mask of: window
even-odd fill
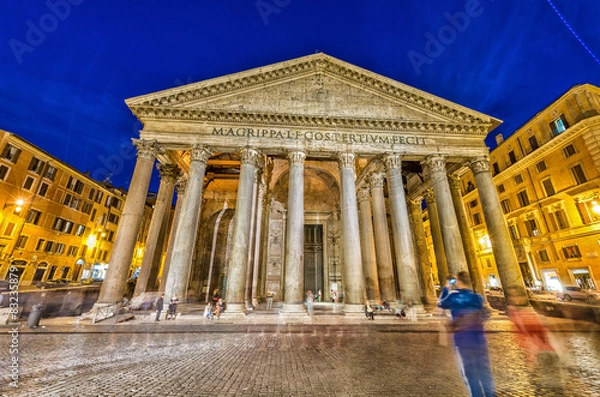
[[[85,245],[84,244],[81,248],[79,257],[80,256],[85,257],[85,256],[87,252],[87,248],[89,248]]]
[[[92,209],[92,204],[89,202],[83,202],[82,211],[83,213],[90,214],[90,213]]]
[[[477,200],[476,199],[469,202],[469,206],[472,208],[476,207],[478,204]]]
[[[96,193],[96,190],[94,188],[90,188],[89,194],[88,195],[88,199],[93,200]]]
[[[41,251],[43,248],[46,241],[45,239],[40,239],[42,238],[38,239],[35,250],[37,251]]]
[[[107,236],[107,240],[111,242],[115,241],[114,240],[115,231],[114,233],[114,231],[109,230]]]
[[[537,252],[540,260],[540,262],[550,262],[548,254],[546,250],[541,250]]]
[[[510,151],[509,154],[509,161],[511,165],[516,163],[517,161],[516,155],[515,155],[514,151]]]
[[[28,170],[33,172],[36,174],[40,175],[43,171],[45,164],[45,162],[35,157],[33,157],[30,162],[28,169]]]
[[[546,197],[549,197],[555,194],[556,192],[550,178],[543,180],[542,183],[544,190],[546,194]]]
[[[77,235],[75,236],[81,236],[85,233],[86,227],[83,225],[77,225],[75,234]]]
[[[29,238],[29,236],[27,236],[21,235],[18,239],[16,243],[16,248],[20,248],[21,249],[25,248]]]
[[[529,200],[526,189],[521,191],[517,193],[517,196],[518,200],[521,207],[523,207],[529,205]]]
[[[34,178],[27,176],[23,185],[23,188],[26,190],[31,190],[32,187],[35,180]]]
[[[555,231],[556,230],[563,230],[568,228],[569,226],[567,221],[567,217],[565,212],[562,208],[558,210],[549,213],[550,221]]]
[[[54,252],[55,247],[56,243],[53,241],[47,241],[44,248],[44,252],[45,252],[49,253]]]
[[[478,225],[482,223],[481,218],[481,216],[479,212],[473,214],[473,223],[474,225]]]
[[[538,236],[540,233],[537,223],[535,219],[530,219],[525,221],[525,225],[527,230],[528,236],[533,237]]]
[[[55,253],[60,255],[64,253],[65,249],[65,244],[63,243],[57,243],[55,247]]]
[[[41,212],[39,211],[34,209],[30,209],[27,214],[25,221],[26,223],[30,223],[36,225],[38,225],[39,221],[41,217]]]
[[[3,165],[0,165],[0,180],[5,180],[8,173],[10,169],[7,167]]]
[[[71,190],[79,194],[81,194],[83,190],[84,186],[84,184],[80,181],[70,176],[67,185],[67,189]]]
[[[500,173],[500,171],[499,166],[497,162],[494,162],[492,165],[493,170],[493,174],[494,176]]]
[[[574,245],[572,246],[566,246],[562,248],[563,253],[565,257],[565,259],[578,259],[582,257],[581,253],[578,247],[579,246]]]
[[[541,161],[536,164],[536,166],[537,172],[540,173],[546,170],[547,168],[545,161]]]
[[[42,197],[45,197],[48,191],[49,185],[45,183],[41,183],[40,188],[38,192],[38,195]]]
[[[16,223],[9,222],[6,227],[4,231],[4,236],[12,236],[13,230],[14,232],[15,224]]]
[[[580,164],[578,164],[570,168],[572,174],[577,184],[582,184],[586,182],[587,182],[587,177],[586,177],[582,167]]]
[[[565,158],[571,157],[573,155],[577,153],[573,144],[571,144],[562,149],[564,150],[563,151]]]
[[[516,225],[509,225],[508,230],[509,228],[509,233],[511,237],[512,240],[517,240],[519,239],[519,235],[518,230]]]
[[[540,147],[539,146],[536,136],[535,135],[530,137],[528,139],[532,152],[533,151]]]
[[[505,192],[505,188],[503,184],[501,184],[497,186],[498,193],[503,193]]]
[[[77,255],[78,247],[76,246],[71,246],[68,248],[67,255],[67,256],[71,256],[73,257]]]
[[[549,124],[553,134],[555,136],[566,130],[568,127],[568,123],[566,122],[566,118],[561,114],[559,118],[553,121]]]
[[[96,209],[92,209],[92,211],[90,217],[90,222],[94,222],[96,215],[97,212]]]
[[[74,225],[72,221],[67,220],[63,218],[57,217],[54,222],[53,227],[53,229],[64,233],[71,233],[73,229]]]
[[[523,183],[523,179],[522,174],[519,174],[514,177],[515,185],[519,185],[519,184]]]
[[[504,214],[507,214],[511,212],[511,207],[509,198],[501,201],[501,204]]]
[[[6,144],[0,155],[0,157],[12,163],[16,163],[17,162],[21,152],[21,150],[9,144]]]
[[[117,215],[112,213],[108,215],[108,221],[116,225],[119,221],[119,216],[117,216]]]
[[[102,200],[103,196],[103,192],[99,191],[97,191],[96,196],[94,200],[96,203],[100,204]]]
[[[46,167],[44,172],[43,177],[52,181],[54,181],[55,178],[57,173],[57,169],[54,167],[48,164],[46,164]]]
[[[589,200],[587,201],[576,201],[577,209],[581,220],[583,224],[588,224],[600,221],[600,202],[596,200]]]

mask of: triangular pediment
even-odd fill
[[[499,120],[369,71],[324,54],[316,54],[246,71],[129,99],[125,101],[135,114],[142,119],[158,113],[164,118],[166,113],[175,117],[188,117],[192,113],[201,118],[197,113],[222,114],[252,114],[269,116],[288,115],[323,119],[392,121],[485,127],[488,132],[500,124]]]

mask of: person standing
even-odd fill
[[[451,311],[452,321],[449,327],[452,333],[464,379],[471,396],[496,397],[496,392],[491,369],[486,338],[483,330],[484,312],[484,301],[482,296],[473,292],[471,288],[471,280],[468,272],[462,271],[457,274],[456,278],[450,278],[442,290],[439,301],[438,306]],[[451,289],[451,285],[455,285],[455,289]]]
[[[274,295],[273,291],[269,290],[267,293],[266,297],[267,309],[271,309],[273,305],[273,299]]]
[[[365,305],[365,314],[367,318],[367,319],[374,320],[374,311],[369,302],[367,301]]]
[[[308,290],[306,293],[306,304],[307,312],[309,316],[312,316],[313,312],[313,308],[314,296],[311,290]]]
[[[159,298],[156,303],[156,317],[155,321],[160,321],[159,319],[162,311],[164,307],[164,294],[162,294]]]
[[[323,297],[322,291],[320,288],[318,291],[317,297],[317,301],[320,302],[321,302]]]
[[[177,308],[179,301],[177,294],[174,294],[172,298],[171,298],[169,302],[169,306],[167,316],[167,320],[170,319],[175,319],[175,316]]]

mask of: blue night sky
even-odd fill
[[[0,128],[17,134],[82,171],[91,171],[95,177],[106,177],[109,166],[114,185],[128,187],[135,159],[131,154],[130,139],[137,136],[141,125],[123,102],[127,98],[315,53],[322,52],[505,121],[486,140],[491,147],[498,132],[506,137],[575,84],[586,83],[600,85],[600,2],[596,0],[436,0],[370,1],[262,0],[182,1],[132,0],[115,2],[86,0],[4,1],[0,22]],[[156,179],[150,188],[157,190]]]

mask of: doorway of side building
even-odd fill
[[[304,290],[311,290],[316,295],[319,290],[323,291],[324,282],[323,259],[323,225],[305,225],[304,230]]]
[[[589,289],[596,290],[595,286],[594,281],[589,271],[589,269],[585,268],[578,268],[576,269],[571,269],[571,272],[575,281],[576,285],[584,289]]]

